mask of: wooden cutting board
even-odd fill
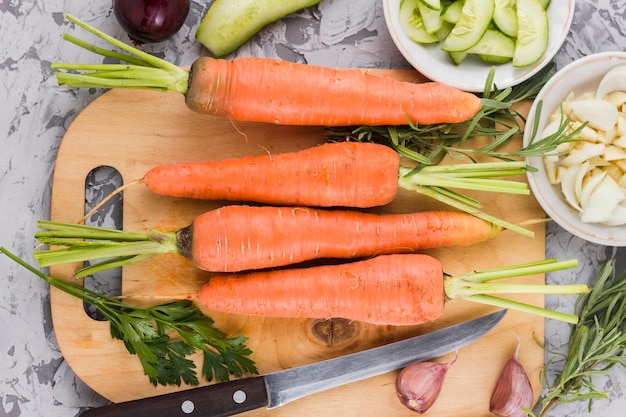
[[[301,149],[324,142],[323,128],[291,127],[236,122],[194,113],[186,109],[182,95],[144,91],[110,90],[85,108],[67,130],[59,150],[53,181],[51,219],[58,221],[75,221],[83,215],[86,175],[96,167],[111,166],[118,170],[125,182],[140,178],[152,166],[194,160],[213,160],[246,155],[272,153]],[[350,323],[346,334],[332,338],[322,337],[325,323],[313,320],[269,319],[205,312],[215,319],[217,326],[230,335],[245,335],[261,374],[310,363],[399,340],[492,312],[494,308],[455,300],[448,304],[444,316],[435,322],[418,326],[375,326],[356,322]],[[427,414],[433,416],[488,416],[489,398],[501,370],[521,340],[520,360],[529,374],[537,399],[541,387],[539,374],[544,362],[543,350],[535,343],[544,339],[544,319],[510,311],[499,325],[486,336],[459,351],[458,361],[449,372],[440,398]],[[55,334],[64,357],[78,377],[100,394],[116,403],[188,388],[183,387],[153,387],[144,375],[137,358],[128,354],[121,342],[111,339],[107,323],[94,320],[84,313],[82,302],[52,288],[51,303]],[[336,415],[362,417],[388,415],[415,415],[399,403],[394,389],[395,371],[386,374],[317,394],[273,410],[256,410],[245,414],[252,416],[311,416]],[[477,269],[505,266],[544,259],[544,226],[532,226],[536,235],[534,239],[505,231],[492,240],[475,246],[431,250],[427,252],[440,259],[446,272],[454,275]],[[122,269],[122,294],[176,298],[196,291],[210,276],[195,269],[182,257],[166,255]],[[198,213],[220,206],[221,202],[200,202],[154,195],[141,185],[124,191],[123,223],[125,230],[141,232],[150,228],[175,229],[188,225]],[[539,218],[545,215],[532,196],[478,195],[488,212],[514,222]],[[410,212],[444,207],[420,195],[402,191],[392,204],[372,211],[381,212]],[[52,267],[51,274],[70,281],[77,265]],[[423,81],[422,77],[411,71],[375,71],[406,80]],[[543,296],[527,295],[511,298],[543,306]],[[520,279],[525,282],[544,283],[543,274]],[[451,354],[436,360],[448,361],[455,355]]]

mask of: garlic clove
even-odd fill
[[[519,344],[515,355],[507,362],[501,374],[491,397],[489,409],[493,414],[503,417],[527,417],[529,414],[522,409],[531,409],[533,405],[533,390],[526,372],[518,360]]]
[[[458,351],[457,356],[450,362],[443,364],[429,361],[423,362],[417,362],[409,365],[401,370],[396,379],[396,392],[401,403],[411,410],[421,414],[427,411],[436,401],[441,391],[445,377],[449,368],[455,363],[458,357]]]

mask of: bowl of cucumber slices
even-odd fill
[[[570,29],[576,0],[383,0],[383,7],[386,23],[395,45],[410,64],[427,78],[470,92],[483,92],[490,68],[495,67],[494,84],[500,89],[515,85],[529,78],[550,62],[563,43]]]

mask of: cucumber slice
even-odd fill
[[[488,29],[479,42],[467,51],[469,53],[481,55],[500,57],[511,59],[514,55],[515,51],[515,41],[500,31],[492,29]]]
[[[442,27],[434,34],[438,39],[439,41],[443,41],[449,35],[452,30],[454,26],[454,24],[444,21],[442,23]]]
[[[419,12],[418,5],[421,0],[401,0],[400,7],[399,16],[404,31],[411,40],[418,43],[435,43],[440,40],[435,35],[430,33],[426,30],[422,16]]]
[[[443,43],[442,50],[449,52],[458,52],[467,50],[478,43],[487,29],[492,19],[495,6],[494,0],[465,0],[460,17],[450,34]]]
[[[468,56],[468,52],[448,52],[448,54],[455,65],[460,65],[463,60]]]
[[[441,10],[442,6],[440,0],[420,0],[420,3],[432,10],[437,10],[437,11]]]
[[[492,55],[477,54],[478,57],[483,61],[492,64],[498,64],[496,65],[503,64],[509,62],[513,58],[509,57],[505,57]]]
[[[517,0],[518,32],[513,59],[513,66],[518,67],[522,67],[527,66],[539,60],[546,50],[548,43],[548,33],[549,25],[546,11],[538,0]]]
[[[456,24],[460,18],[462,9],[464,4],[464,0],[457,0],[444,7],[441,14],[444,21],[451,23]]]
[[[318,4],[322,0],[215,0],[200,24],[196,33],[196,39],[217,57],[222,57],[232,53],[267,25],[299,10]]]
[[[539,3],[545,8],[543,9],[547,9],[550,4],[550,0],[539,0]]]
[[[418,3],[418,10],[422,18],[424,25],[425,29],[428,33],[433,34],[440,30],[442,26],[443,19],[441,17],[440,11],[432,9],[425,5],[423,1],[421,0]]]
[[[515,7],[515,0],[495,0],[495,5],[493,17],[493,22],[497,29],[504,33],[505,35],[516,38],[518,29],[517,18]]]

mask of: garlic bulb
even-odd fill
[[[396,392],[401,402],[408,408],[421,414],[427,411],[434,403],[440,394],[447,371],[456,361],[458,357],[458,351],[457,356],[450,362],[443,364],[429,361],[413,363],[401,370],[396,380]]]
[[[522,410],[525,408],[530,410],[533,405],[533,391],[528,376],[526,372],[518,360],[519,344],[513,357],[507,362],[501,374],[491,397],[489,410],[496,415],[503,417],[527,417],[528,413]]]

